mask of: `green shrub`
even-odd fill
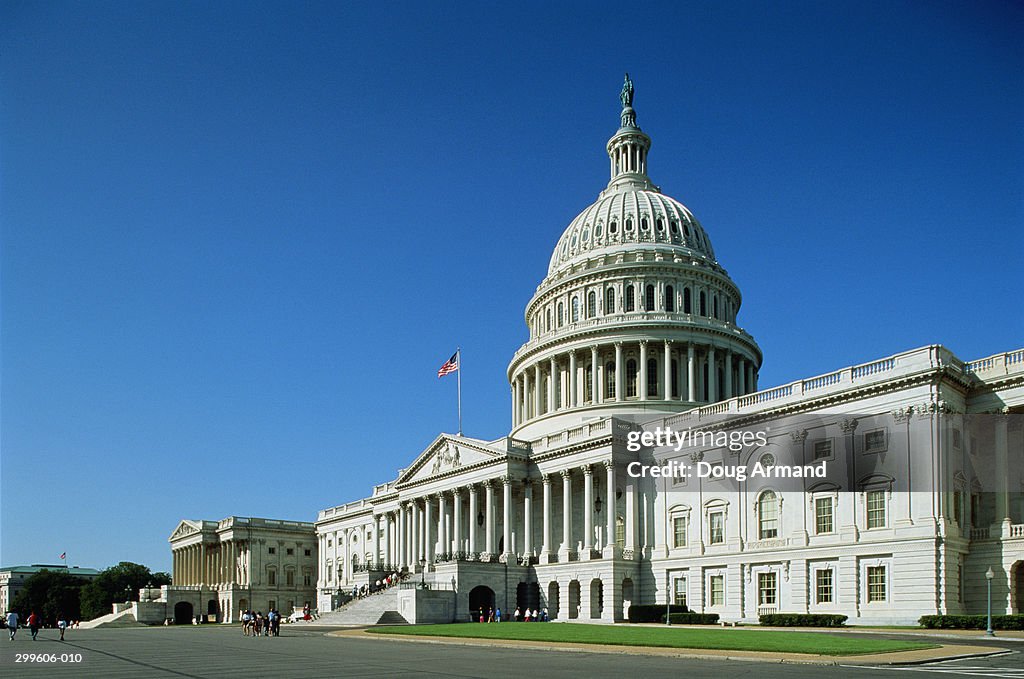
[[[825,614],[804,614],[780,613],[759,616],[759,622],[761,626],[824,627],[843,627],[847,619],[847,615]]]
[[[671,624],[708,625],[718,624],[719,620],[719,614],[706,614],[690,612],[688,613],[673,613],[669,616]],[[664,622],[666,617],[663,613],[660,620]]]
[[[983,615],[925,615],[918,620],[920,626],[933,629],[977,629],[982,630],[987,629],[987,616]],[[992,628],[999,630],[1024,630],[1024,615],[993,615],[992,620]]]
[[[680,605],[673,605],[666,611],[666,604],[634,604],[629,607],[628,618],[629,622],[636,623],[663,622],[665,614],[688,613],[689,611],[687,607]]]

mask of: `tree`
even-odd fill
[[[23,620],[33,611],[40,615],[46,624],[55,624],[59,615],[72,620],[80,618],[80,592],[87,583],[83,579],[62,571],[52,571],[44,569],[27,578],[22,588],[14,598],[10,608],[19,612]]]
[[[106,569],[84,587],[81,593],[81,611],[83,619],[91,619],[110,613],[114,602],[137,601],[139,596],[139,589],[149,586],[157,587],[171,584],[170,576],[164,572],[152,573],[147,566],[130,562],[120,562],[119,564]]]

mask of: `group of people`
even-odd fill
[[[255,612],[247,609],[242,615],[242,621],[243,635],[256,637],[261,636],[279,636],[281,617],[280,613],[275,609],[270,609],[266,615],[259,611]]]
[[[18,613],[12,610],[7,613],[6,618],[4,622],[9,632],[9,637],[10,641],[14,641],[19,625],[19,617]],[[38,631],[43,625],[42,618],[33,610],[26,620],[33,642],[37,639]],[[71,625],[62,612],[58,617],[56,625],[59,631],[59,640],[64,641],[65,630]]]
[[[408,577],[408,574],[402,574],[395,572],[373,582],[360,586],[357,585],[353,587],[351,594],[353,598],[362,598],[385,590],[397,584]]]
[[[528,607],[521,611],[518,607],[514,612],[512,620],[516,622],[548,622],[548,612],[546,608],[541,611],[537,609],[530,610]],[[502,620],[502,613],[500,607],[496,608],[489,608],[485,614],[483,606],[479,610],[479,623],[489,623],[494,622],[499,624]]]

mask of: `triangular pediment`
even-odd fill
[[[414,462],[399,475],[397,483],[401,484],[419,481],[434,477],[443,476],[477,464],[497,461],[506,458],[505,451],[487,442],[453,435],[442,434],[416,458]]]
[[[187,520],[182,520],[170,536],[169,541],[172,542],[190,535],[201,532],[201,523],[197,521]]]

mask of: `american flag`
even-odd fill
[[[458,351],[440,367],[437,374],[438,378],[445,376],[459,369],[459,353]]]
[[[59,558],[63,560],[64,559],[66,558],[66,552],[62,552],[62,553]]]

